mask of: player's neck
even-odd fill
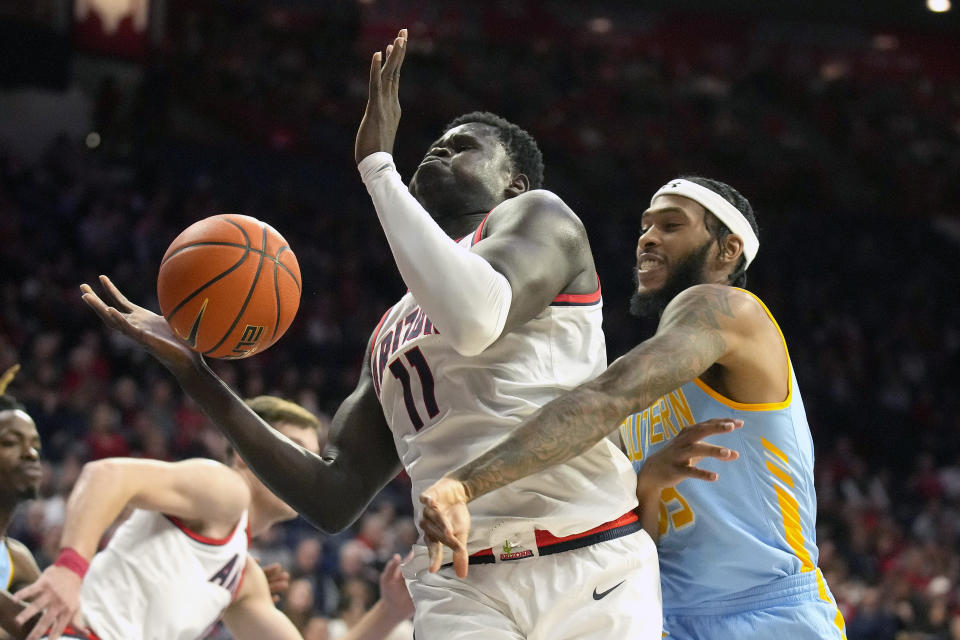
[[[271,526],[287,519],[285,518],[272,517],[267,509],[263,508],[255,501],[252,501],[248,510],[248,524],[251,538],[255,538],[265,533]]]
[[[19,502],[18,499],[7,496],[0,496],[0,536],[5,536]]]
[[[452,238],[456,240],[464,237],[473,233],[482,222],[489,212],[483,211],[452,217],[442,218],[436,220],[437,224]]]

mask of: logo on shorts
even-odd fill
[[[622,581],[614,586],[602,592],[598,593],[595,587],[593,593],[593,600],[600,600],[616,589],[626,581]]]
[[[516,560],[531,557],[534,555],[532,550],[512,546],[509,540],[506,539],[502,547],[502,553],[499,554],[500,561],[505,561]]]

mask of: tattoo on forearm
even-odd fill
[[[721,317],[735,318],[730,302],[731,288],[723,286],[701,287],[667,309],[656,335],[639,345],[596,378],[553,400],[528,419],[493,448],[453,475],[464,483],[471,499],[581,454],[611,432],[630,414],[645,409],[662,396],[701,375],[726,351],[727,343],[722,330]]]

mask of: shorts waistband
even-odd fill
[[[818,569],[780,578],[770,583],[756,587],[734,594],[723,600],[707,602],[688,607],[663,607],[663,616],[709,616],[733,614],[781,605],[799,604],[803,602],[822,601],[818,583],[823,577]]]
[[[90,631],[84,630],[79,630],[69,625],[67,625],[63,631],[61,637],[65,639],[92,640],[101,640],[91,629]],[[44,634],[43,639],[48,638]]]
[[[544,556],[580,548],[626,536],[639,531],[642,527],[638,517],[633,510],[618,518],[587,531],[563,537],[557,537],[545,530],[534,530],[539,555]],[[492,548],[486,548],[476,552],[469,556],[469,564],[491,564],[497,562]],[[443,566],[452,566],[451,562]]]

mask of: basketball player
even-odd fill
[[[258,481],[239,457],[233,456],[229,467],[211,460],[195,459],[172,463],[144,459],[112,458],[86,464],[68,501],[60,554],[54,565],[46,569],[36,582],[14,594],[29,603],[15,619],[22,626],[39,611],[43,613],[27,638],[76,638],[114,640],[160,639],[168,640],[200,638],[221,619],[237,640],[295,640],[301,637],[294,625],[274,605],[264,572],[248,552],[248,540],[277,522],[293,518],[297,514]],[[262,395],[247,402],[251,410],[269,420],[275,430],[315,455],[319,450],[317,418],[296,404]],[[369,628],[387,631],[413,612],[380,605],[367,615],[378,617]],[[129,518],[120,525],[103,551],[96,553],[102,534],[128,506],[134,509]],[[401,563],[398,555],[391,562],[393,570]]]
[[[735,638],[739,640],[781,638],[794,640],[844,638],[844,621],[817,565],[812,437],[783,336],[769,311],[758,298],[744,289],[746,271],[759,249],[758,229],[750,203],[730,185],[695,177],[672,180],[656,192],[641,219],[635,271],[637,288],[631,304],[633,313],[661,318],[656,334],[613,363],[604,373],[543,407],[494,447],[424,492],[423,530],[432,550],[434,570],[443,562],[436,550],[443,544],[453,547],[458,562],[464,562],[470,524],[466,504],[524,477],[564,463],[605,438],[617,423],[626,449],[639,472],[637,487],[646,525],[659,540],[665,635],[673,639]],[[697,447],[690,444],[687,433],[692,423],[714,415],[727,418],[719,433]],[[733,458],[730,446],[739,451],[739,460],[717,473],[720,462]],[[677,482],[677,471],[711,482]],[[692,466],[703,458],[702,469]]]
[[[398,77],[407,44],[406,30],[385,51],[372,55],[367,108],[356,139],[355,158],[408,291],[383,317],[366,348],[359,385],[334,415],[329,457],[321,458],[270,431],[171,330],[162,318],[129,302],[106,278],[100,278],[115,307],[109,307],[85,284],[83,297],[108,325],[145,344],[224,431],[240,453],[270,487],[322,530],[340,530],[354,521],[377,492],[404,467],[417,494],[490,445],[553,397],[601,372],[606,365],[598,278],[583,224],[559,197],[542,189],[542,157],[531,135],[493,114],[473,113],[455,119],[431,146],[406,187],[389,156],[399,122]],[[613,442],[597,440],[576,458],[484,498],[477,504],[477,524],[467,545],[477,567],[466,580],[450,569],[430,574],[426,547],[418,546],[405,571],[416,607],[414,624],[417,637],[461,639],[660,639],[661,611],[655,547],[636,516],[635,474],[628,460]]]
[[[37,498],[42,474],[39,458],[40,438],[33,420],[27,413],[25,407],[12,396],[6,393],[6,389],[20,368],[16,364],[0,376],[0,536],[0,588],[10,590],[32,583],[41,573],[32,554],[25,545],[5,535],[17,507],[22,501]]]

